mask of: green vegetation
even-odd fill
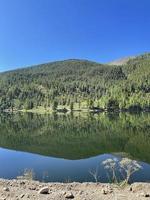
[[[12,115],[8,114],[0,115],[0,146],[5,148],[34,153],[49,156],[70,159],[81,159],[95,156],[100,154],[111,153],[129,156],[132,158],[150,163],[150,135],[149,128],[150,114],[148,113],[131,114],[127,113],[106,114],[102,113],[101,114],[83,113],[72,112],[71,114],[63,115],[57,115],[56,113],[49,115],[40,115],[29,113],[17,113]]]
[[[136,110],[139,111],[143,109],[148,110],[150,109],[150,54],[146,54],[130,59],[123,65],[114,65],[100,64],[84,60],[69,60],[50,63],[45,64],[3,73],[0,74],[0,109],[4,110],[8,109],[13,111],[16,110],[29,110],[33,109],[35,110],[42,107],[45,111],[49,110],[54,111],[66,109],[71,110],[92,110],[97,109],[120,110],[129,109],[132,111]]]

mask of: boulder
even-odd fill
[[[74,197],[73,193],[71,192],[69,192],[65,194],[65,198],[69,199],[73,199]]]
[[[49,189],[46,185],[46,187],[41,188],[38,193],[41,194],[48,194],[49,193]]]

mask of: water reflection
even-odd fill
[[[150,180],[150,167],[148,163],[150,163],[150,138],[149,125],[150,115],[147,113],[136,115],[124,114],[114,115],[103,115],[105,114],[95,115],[84,114],[80,115],[40,115],[26,114],[4,115],[0,115],[0,146],[4,148],[0,148],[0,177],[9,178],[13,178],[22,174],[25,169],[33,169],[36,175],[36,179],[47,181],[94,181],[93,178],[89,172],[99,166],[101,181],[108,182],[107,176],[103,168],[100,163],[108,158],[118,158],[124,156],[141,161],[143,168],[140,172],[133,175],[132,179],[138,181],[146,181]]]

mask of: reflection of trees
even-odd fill
[[[85,158],[104,153],[121,152],[125,152],[140,160],[150,162],[150,144],[149,125],[150,115],[145,113],[146,114],[135,115],[125,114],[121,114],[115,117],[110,115],[108,116],[103,114],[95,115],[67,115],[40,115],[26,114],[4,115],[0,116],[0,146],[12,149],[36,153],[49,156],[63,157],[69,159],[76,159]]]

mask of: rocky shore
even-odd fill
[[[69,199],[80,200],[134,200],[150,199],[150,183],[135,183],[129,186],[123,187],[115,186],[117,185],[98,183],[42,183],[37,181],[17,180],[8,180],[0,179],[0,200],[65,200]]]

